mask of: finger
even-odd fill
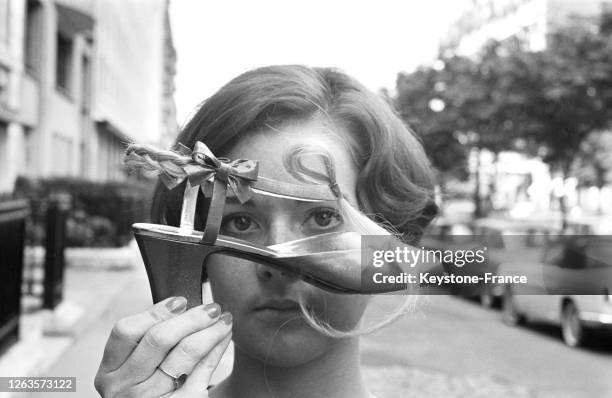
[[[199,331],[207,328],[216,323],[220,315],[220,306],[215,303],[197,306],[175,317],[154,325],[144,335],[138,345],[120,368],[116,372],[119,380],[130,380],[135,384],[143,381],[149,378],[170,351],[184,338]]]
[[[149,397],[147,396],[165,397],[171,395],[176,390],[174,380],[157,368],[155,372],[150,378],[143,382],[135,385],[129,388],[130,396],[139,397]]]
[[[173,379],[186,373],[188,379],[196,365],[227,340],[231,338],[231,326],[221,320],[208,328],[195,333],[183,339],[168,355],[155,371],[151,377],[135,386],[137,392],[136,396],[142,396],[149,395],[153,392],[158,395],[173,391],[175,387]]]
[[[187,374],[191,374],[196,365],[220,342],[231,332],[231,316],[228,312],[221,316],[220,321],[208,328],[188,336],[182,340],[173,348],[160,365],[162,369],[174,375]]]
[[[192,373],[188,376],[184,385],[180,390],[180,395],[188,397],[195,396],[208,397],[207,387],[209,387],[211,378],[228,346],[231,341],[232,335],[230,333],[203,358],[195,367]]]
[[[187,301],[185,297],[171,297],[156,304],[145,311],[135,315],[121,319],[116,323],[111,332],[107,343],[104,352],[100,367],[103,372],[109,372],[118,369],[137,346],[139,342],[148,330],[154,325],[171,318],[183,312],[187,307]]]
[[[125,387],[121,390],[122,396],[129,397],[157,397],[162,398],[171,396],[176,390],[174,379],[161,371],[160,369],[156,369],[155,373],[147,380],[141,383]],[[114,396],[113,394],[108,396]]]

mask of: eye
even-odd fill
[[[255,231],[259,229],[259,225],[253,218],[248,215],[244,214],[237,214],[235,215],[231,215],[224,217],[222,223],[221,228],[225,233],[232,234],[241,234],[250,233]]]
[[[342,224],[342,217],[336,209],[330,208],[317,208],[312,211],[306,221],[312,228],[317,229],[330,229]]]

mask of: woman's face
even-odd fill
[[[295,366],[309,361],[332,349],[343,341],[327,337],[310,327],[302,317],[297,302],[303,297],[306,305],[320,319],[341,330],[348,330],[356,326],[365,309],[367,299],[363,296],[331,294],[275,269],[248,261],[214,254],[207,262],[207,269],[214,300],[234,315],[233,338],[237,349],[252,357],[276,366]],[[263,195],[257,195],[244,205],[232,200],[227,201],[221,233],[266,245],[270,245],[321,233],[346,230],[346,225],[337,202],[304,202]],[[325,149],[333,158],[337,181],[345,197],[353,204],[357,203],[355,194],[357,171],[345,146],[337,137],[349,133],[344,130],[333,134],[320,121],[290,122],[277,129],[271,129],[245,135],[226,156],[231,159],[259,160],[260,176],[294,184],[309,185],[294,178],[283,166],[283,154],[297,146],[316,146]]]

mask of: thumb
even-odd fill
[[[221,341],[196,365],[192,373],[187,378],[184,385],[180,388],[178,397],[191,397],[196,396],[204,398],[209,398],[208,389],[210,382],[210,380],[229,344],[231,340],[232,335],[231,333]]]

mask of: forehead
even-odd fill
[[[308,183],[299,181],[285,168],[283,160],[285,154],[290,153],[297,147],[312,147],[324,150],[330,155],[334,166],[337,181],[343,193],[350,198],[354,198],[357,176],[357,170],[351,158],[346,142],[343,138],[348,132],[344,130],[338,131],[332,131],[320,121],[289,122],[278,127],[272,127],[259,131],[245,133],[225,156],[233,160],[238,159],[251,159],[259,162],[259,174],[264,177],[288,183],[308,185]],[[320,158],[309,156],[304,159],[306,166],[324,174],[328,174]]]

